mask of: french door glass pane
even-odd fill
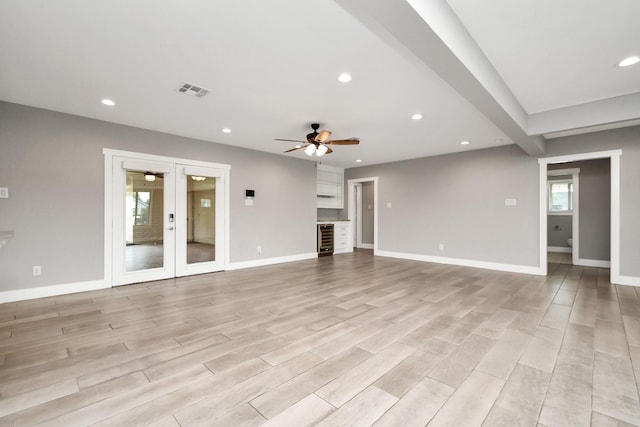
[[[187,249],[187,264],[215,261],[215,205],[216,179],[211,177],[187,175],[187,237],[186,241]]]
[[[164,244],[163,240],[164,226],[164,175],[160,173],[154,173],[134,171],[126,171],[125,233],[125,271],[136,271],[163,267]]]

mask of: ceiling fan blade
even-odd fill
[[[277,141],[294,142],[303,143],[307,143],[307,141],[298,140],[288,139],[283,139],[277,138],[273,140]]]
[[[327,152],[324,154],[330,154],[334,151],[329,147],[327,147]]]
[[[358,138],[351,138],[349,139],[339,140],[335,140],[325,141],[324,144],[339,145],[356,145],[360,142]]]
[[[285,153],[286,153],[302,149],[306,148],[306,146],[298,146],[300,147],[295,147],[291,149],[285,151]]]
[[[324,131],[319,132],[317,136],[313,139],[317,142],[323,142],[327,139],[328,139],[331,134],[331,132],[326,130],[322,130]]]

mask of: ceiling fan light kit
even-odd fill
[[[276,138],[275,141],[283,141],[300,143],[293,148],[285,151],[285,153],[302,149],[304,149],[305,154],[311,156],[315,153],[318,157],[334,152],[328,145],[355,145],[359,144],[359,138],[352,138],[341,140],[328,140],[332,133],[332,132],[325,130],[318,132],[320,125],[316,123],[311,124],[312,132],[306,135],[306,141],[298,140]]]

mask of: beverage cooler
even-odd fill
[[[317,248],[319,257],[324,256],[328,256],[333,255],[334,247],[334,224],[317,224]]]

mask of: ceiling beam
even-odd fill
[[[532,114],[529,117],[529,134],[543,134],[549,138],[553,135],[570,135],[613,128],[637,125],[640,118],[640,92],[591,102]]]
[[[541,135],[533,136],[527,135],[528,116],[520,104],[448,5],[445,0],[334,0],[344,9],[405,58],[420,67],[427,67],[434,72],[490,120],[530,156],[541,156],[545,153],[546,141]]]

